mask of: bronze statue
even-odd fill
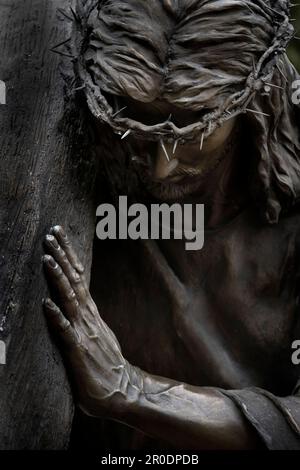
[[[47,299],[43,305],[51,326],[60,338],[62,349],[72,380],[76,402],[86,415],[104,419],[113,439],[126,448],[231,449],[300,449],[300,417],[299,368],[291,362],[291,343],[300,338],[299,307],[299,229],[300,161],[299,107],[291,102],[291,84],[299,77],[284,52],[293,32],[289,17],[289,2],[285,0],[119,0],[81,1],[74,25],[74,37],[71,45],[79,57],[76,67],[94,121],[99,157],[99,201],[115,201],[118,194],[127,194],[131,201],[149,204],[155,201],[205,203],[205,247],[199,251],[185,251],[184,240],[139,241],[121,240],[95,241],[90,287],[86,283],[84,271],[64,230],[56,225],[47,236],[44,263],[55,301]]]

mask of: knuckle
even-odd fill
[[[74,291],[72,290],[68,290],[66,293],[65,297],[67,301],[72,302],[76,300],[76,295]]]
[[[51,312],[54,312],[52,313],[56,316],[59,316],[60,314],[61,313],[59,308],[55,305],[56,306],[54,306],[50,308]]]
[[[60,257],[63,257],[64,253],[64,252],[60,245],[58,245],[57,251]]]
[[[62,263],[64,263],[66,265],[68,263],[68,259],[64,251],[60,246],[59,249],[59,255]]]
[[[81,341],[78,344],[77,342],[77,346],[80,351],[85,354],[86,354],[90,351],[89,350],[88,346]]]
[[[61,329],[61,330],[65,332],[69,330],[71,326],[70,321],[69,323],[66,319],[62,321],[60,325]]]
[[[83,353],[87,353],[89,349],[84,340],[82,335],[79,331],[75,329],[76,344],[79,351]]]
[[[72,281],[75,282],[73,283],[77,285],[81,284],[82,280],[80,275],[78,273],[74,272],[73,271],[72,277]]]
[[[56,265],[53,269],[54,273],[57,278],[61,278],[63,276],[63,272],[61,268],[57,263]]]
[[[76,271],[81,275],[83,275],[85,271],[85,268],[81,266],[76,265],[78,266],[76,266]],[[84,277],[82,280],[85,281]]]

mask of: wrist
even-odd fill
[[[122,382],[123,382],[121,388],[124,390],[119,390],[114,393],[110,399],[108,416],[109,418],[129,424],[132,417],[136,415],[141,404],[143,392],[143,377],[145,373],[140,369],[132,365],[127,361],[126,362],[123,373]]]

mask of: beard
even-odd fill
[[[134,157],[133,163],[135,170],[142,185],[148,194],[159,200],[168,202],[179,201],[189,196],[197,195],[201,190],[207,181],[215,172],[222,171],[222,167],[237,153],[241,140],[241,128],[238,123],[233,129],[227,139],[223,144],[223,146],[210,155],[206,155],[197,165],[189,166],[179,162],[177,166],[170,174],[171,178],[180,176],[179,180],[173,180],[168,177],[159,181],[153,177],[154,169],[154,156],[147,152],[138,152],[134,155],[144,155],[144,158]]]
[[[221,152],[216,158],[206,160],[200,167],[188,168],[180,164],[172,174],[172,176],[178,176],[182,177],[178,182],[171,181],[167,179],[159,181],[153,178],[153,173],[150,156],[148,154],[148,164],[136,165],[136,171],[143,186],[147,193],[159,200],[168,202],[175,201],[179,201],[189,196],[193,196],[199,192],[204,183],[212,172],[216,169],[225,158],[232,153],[232,139],[230,139]],[[138,158],[136,162],[140,162]]]

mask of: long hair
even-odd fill
[[[255,165],[257,171],[255,173],[254,196],[261,205],[261,212],[268,223],[277,223],[281,213],[287,213],[298,203],[300,196],[300,105],[292,100],[295,93],[293,86],[300,77],[285,54],[274,72],[271,91],[266,95],[256,94],[249,106],[254,112],[247,113],[250,130],[252,130]]]

